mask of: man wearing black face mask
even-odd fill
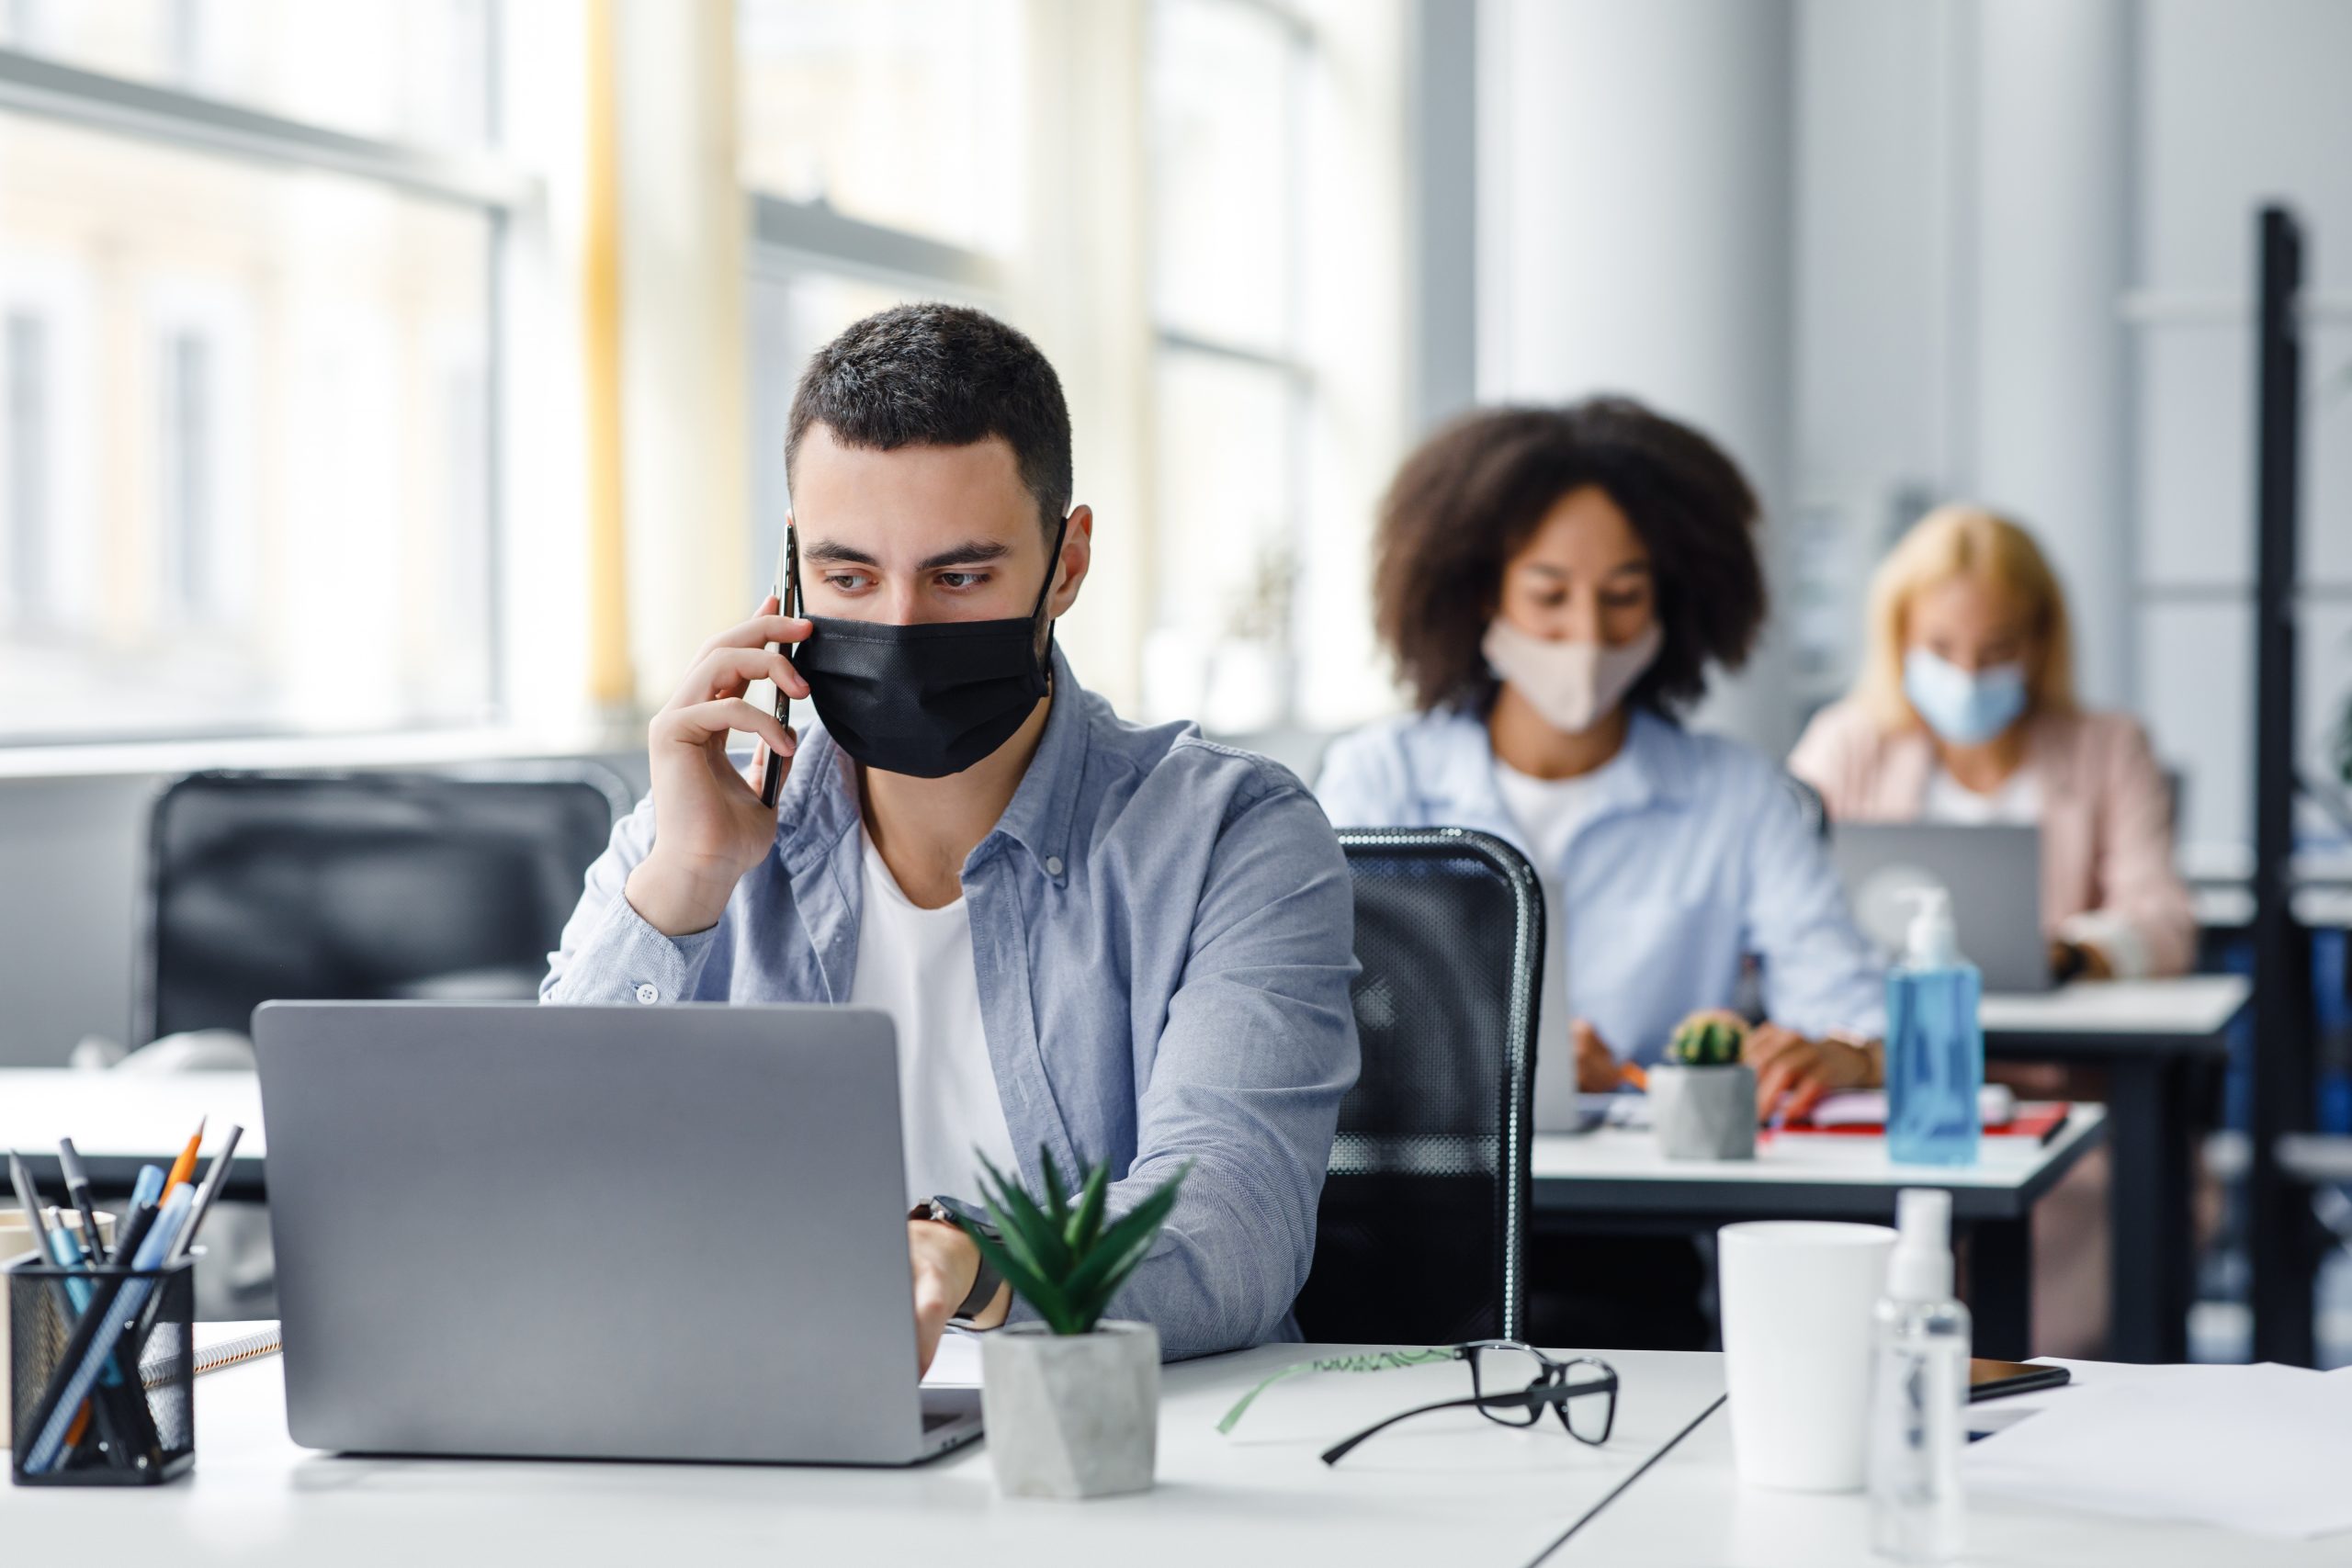
[[[951,1315],[990,1327],[1013,1306],[961,1231],[929,1216],[971,1195],[976,1150],[1035,1184],[1041,1145],[1066,1172],[1109,1160],[1114,1213],[1193,1162],[1174,1213],[1113,1311],[1154,1323],[1170,1358],[1295,1337],[1288,1308],[1306,1275],[1339,1102],[1356,1075],[1351,883],[1328,821],[1298,780],[1270,761],[1204,742],[1191,725],[1135,728],[1079,685],[1050,629],[1075,600],[1091,564],[1093,516],[1072,502],[1069,420],[1055,372],[1027,338],[976,310],[924,304],[893,309],[857,323],[813,357],[794,399],[786,454],[792,494],[786,596],[711,640],[650,730],[652,790],[594,866],[540,993],[548,1002],[827,1001],[884,1007],[897,1024],[919,1338],[926,1364]],[[741,695],[759,678],[813,705],[819,725],[799,737]],[[762,738],[748,779],[726,760],[730,728]]]

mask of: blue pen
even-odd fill
[[[45,1473],[56,1464],[77,1411],[110,1358],[128,1320],[136,1317],[155,1288],[155,1280],[141,1279],[129,1281],[70,1378],[23,1462],[28,1473]],[[193,1190],[184,1183],[168,1195],[152,1227],[141,1240],[130,1267],[136,1270],[151,1270],[165,1260],[193,1202]]]
[[[74,1238],[62,1224],[51,1227],[47,1236],[52,1261],[61,1268],[74,1269],[78,1273],[85,1269],[85,1260]],[[92,1301],[93,1288],[88,1279],[77,1277],[65,1280],[65,1290],[76,1314],[86,1312]]]
[[[159,1167],[151,1164],[141,1166],[135,1179],[131,1200],[131,1208],[160,1202],[163,1196],[165,1172]]]

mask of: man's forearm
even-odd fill
[[[662,934],[674,938],[709,930],[723,915],[741,874],[731,867],[710,864],[681,864],[663,855],[658,844],[630,873],[623,893],[640,918]]]

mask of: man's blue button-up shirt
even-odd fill
[[[1067,1172],[1110,1161],[1112,1213],[1130,1207],[1189,1159],[1195,1164],[1160,1240],[1113,1304],[1114,1314],[1154,1323],[1171,1359],[1294,1337],[1288,1311],[1306,1275],[1339,1104],[1357,1076],[1351,877],[1324,812],[1296,777],[1269,760],[1205,741],[1190,724],[1135,727],[1078,684],[1057,650],[1053,703],[1035,758],[999,823],[962,867],[987,1047],[1012,1139],[1031,1184],[1041,1145]],[[655,837],[650,798],[616,827],[540,987],[545,1002],[846,1002],[855,968],[862,898],[860,813],[854,764],[820,728],[805,732],[780,805],[775,850],[740,883],[717,927],[673,940],[642,920],[622,890]]]

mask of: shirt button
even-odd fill
[[[1063,874],[1064,864],[1058,856],[1049,856],[1044,862],[1045,868],[1049,875],[1058,877]]]
[[[634,993],[637,1001],[642,1004],[652,1004],[658,1001],[660,994],[657,987],[649,981],[637,985]]]

